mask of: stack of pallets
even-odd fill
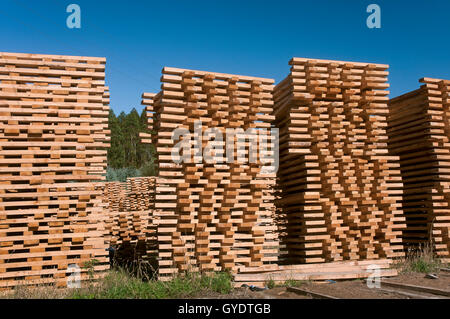
[[[138,177],[134,178],[128,178],[126,182],[110,182],[106,183],[105,192],[105,198],[108,206],[106,227],[108,231],[109,236],[108,240],[111,246],[116,249],[116,261],[125,263],[137,260],[147,260],[152,258],[156,258],[156,222],[153,216],[155,195],[155,177]]]
[[[95,272],[108,269],[106,247],[104,238],[105,230],[102,218],[103,205],[102,201],[103,185],[106,163],[106,149],[109,139],[107,130],[109,94],[105,82],[105,58],[29,54],[0,53],[0,287],[11,287],[22,283],[31,284],[55,283],[59,286],[65,286],[70,275],[79,267],[82,281],[88,277],[86,263],[94,266]]]
[[[390,258],[403,255],[400,234],[404,219],[401,209],[401,184],[398,157],[388,155],[386,127],[387,123],[388,103],[387,65],[294,58],[290,61],[291,73],[274,88],[276,125],[280,130],[280,166],[278,173],[281,196],[276,202],[279,210],[286,218],[284,234],[281,241],[286,247],[286,255],[282,258],[289,263],[308,263],[366,259]]]
[[[403,195],[403,209],[405,213],[407,226],[403,233],[403,239],[405,243],[412,247],[431,244],[439,256],[450,259],[450,151],[450,81],[430,78],[424,78],[420,80],[424,84],[418,89],[390,100],[389,105],[388,131],[390,152],[400,157],[400,166],[404,186]]]
[[[273,102],[272,98],[273,80],[267,79],[165,67],[162,73],[162,91],[157,94],[144,93],[142,103],[147,106],[149,126],[156,134],[152,136],[142,135],[143,141],[154,143],[158,154],[159,176],[156,192],[155,215],[160,217],[158,228],[159,274],[161,278],[185,271],[236,270],[238,265],[257,266],[276,260],[277,235],[272,220],[274,211],[273,198],[273,188],[275,181],[275,173],[261,171],[262,166],[274,166],[273,156],[268,157],[273,150],[275,143],[270,133]],[[226,129],[242,128],[245,132],[248,128],[267,129],[266,135],[260,130],[261,139],[267,142],[266,163],[262,163],[260,153],[254,162],[249,161],[249,149],[257,145],[255,140],[247,141],[239,152],[245,159],[237,161],[237,137],[226,133]],[[190,160],[178,162],[182,155],[172,155],[173,148],[179,143],[192,147],[192,153],[184,152]],[[229,164],[225,147],[227,137],[235,143],[231,150],[233,159]],[[183,128],[190,134],[172,138],[172,133],[177,128]],[[214,129],[223,135],[223,142],[210,135]],[[217,148],[215,153],[207,151],[208,145]],[[206,161],[205,154],[214,156]]]

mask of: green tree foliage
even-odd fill
[[[117,117],[112,109],[110,110],[109,117],[109,127],[111,131],[111,144],[108,150],[108,157],[107,180],[111,181],[115,180],[120,181],[125,181],[127,177],[146,176],[152,176],[156,175],[155,157],[155,153],[153,145],[143,144],[140,142],[139,133],[142,132],[150,133],[147,127],[147,122],[144,109],[140,115],[134,107],[129,114],[122,112]]]
[[[110,148],[108,150],[108,168],[118,168],[125,167],[125,151],[123,147],[123,134],[121,124],[119,120],[115,115],[113,110],[110,110],[109,115],[109,128],[111,132]]]

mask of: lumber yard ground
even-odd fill
[[[292,282],[285,286],[276,286],[270,289],[259,291],[252,291],[248,288],[238,288],[228,295],[213,294],[209,297],[226,298],[251,298],[260,299],[264,298],[303,299],[310,299],[314,298],[327,299],[434,299],[450,299],[450,272],[440,271],[437,274],[439,279],[431,279],[425,278],[425,274],[416,272],[402,274],[396,277],[387,279],[381,279],[381,288],[369,288],[365,280],[354,280],[334,282],[333,281],[323,282]],[[394,287],[383,284],[383,282],[390,283],[397,283],[402,284],[402,287],[398,286]],[[434,289],[433,290],[423,289],[425,287]]]
[[[363,279],[336,281],[299,281],[289,280],[282,284],[266,283],[264,289],[256,289],[252,287],[239,287],[233,288],[233,277],[226,273],[216,273],[208,276],[193,274],[183,278],[176,278],[168,282],[153,280],[147,281],[134,277],[123,271],[111,270],[105,278],[96,283],[89,283],[80,289],[73,289],[49,287],[32,288],[28,287],[19,287],[12,291],[0,293],[0,298],[43,299],[117,299],[121,298],[134,299],[194,298],[199,299],[450,299],[450,268],[444,264],[433,264],[424,260],[419,259],[401,265],[398,276],[387,278],[382,278],[379,285],[372,281],[372,287]]]

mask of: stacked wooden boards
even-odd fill
[[[312,280],[316,281],[331,280],[337,280],[371,278],[371,280],[376,278],[396,276],[399,272],[395,269],[391,269],[393,259],[380,259],[378,260],[348,261],[331,262],[318,265],[314,264],[292,265],[281,266],[277,265],[271,265],[259,267],[250,267],[239,269],[238,273],[234,275],[234,281],[235,287],[240,287],[244,284],[265,287],[270,280],[277,284],[282,284],[290,280],[301,281],[307,281]]]
[[[115,257],[119,260],[119,264],[143,260],[156,259],[156,224],[153,216],[155,196],[155,177],[137,177],[133,178],[129,178],[124,182],[110,182],[106,183],[105,192],[105,198],[108,206],[106,227],[108,231],[108,241],[111,247],[115,249]]]
[[[405,213],[407,226],[403,233],[403,240],[406,244],[414,246],[432,243],[437,254],[444,258],[450,259],[450,116],[450,81],[430,78],[424,78],[420,80],[423,84],[419,89],[389,100],[389,116],[388,120],[389,148],[392,154],[400,157],[400,167],[404,186],[403,191],[403,209]]]
[[[401,179],[397,157],[388,155],[386,126],[388,112],[387,65],[297,58],[290,60],[291,73],[274,88],[276,126],[280,129],[280,167],[278,171],[278,180],[281,190],[281,196],[276,202],[281,214],[286,216],[284,235],[280,240],[287,249],[283,260],[289,263],[309,263],[367,259],[389,258],[402,255],[401,230],[404,226],[404,218],[401,209]]]
[[[157,94],[144,93],[142,103],[147,106],[149,127],[155,134],[150,137],[143,133],[143,141],[154,143],[158,155],[159,177],[156,189],[155,216],[159,217],[158,229],[159,277],[165,279],[176,273],[186,271],[236,270],[238,265],[257,266],[277,260],[277,239],[276,228],[272,221],[274,212],[273,191],[275,172],[263,172],[261,168],[275,165],[269,158],[264,164],[259,153],[257,161],[251,162],[248,157],[250,146],[256,146],[255,139],[245,141],[243,148],[239,148],[239,154],[244,155],[244,160],[237,161],[237,139],[244,134],[229,137],[226,130],[241,128],[245,131],[250,128],[259,129],[259,137],[267,143],[267,153],[274,153],[275,142],[270,131],[271,126],[273,102],[272,98],[273,80],[259,78],[165,67],[162,72],[162,91]],[[180,141],[191,147],[197,147],[197,151],[190,153],[186,151],[190,160],[179,162],[180,156],[173,156],[172,151]],[[234,156],[230,163],[226,160],[225,141],[229,138],[234,144],[226,143]],[[192,134],[172,138],[172,132],[178,128],[183,128]],[[207,161],[204,156],[208,145],[213,145],[212,159]],[[222,142],[211,136],[212,130],[219,131],[223,138]]]
[[[97,260],[94,271],[101,271],[108,268],[104,224],[102,220],[104,206],[102,202],[103,185],[106,163],[106,149],[109,139],[107,130],[109,94],[104,81],[106,60],[102,58],[30,54],[0,53],[0,288],[11,287],[22,283],[31,284],[55,283],[65,287],[74,265],[81,268],[81,279],[87,279],[86,262]]]

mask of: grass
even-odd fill
[[[307,282],[308,281],[298,280],[290,280],[292,279],[285,281],[284,286],[289,287],[299,287],[306,284]]]
[[[426,245],[416,249],[412,249],[408,250],[407,256],[401,261],[397,265],[401,273],[406,273],[414,272],[425,273],[432,273],[438,271],[443,265],[439,259],[435,255],[430,245]]]
[[[8,291],[0,292],[0,299],[61,299],[66,298],[67,293],[67,289],[59,289],[54,286],[41,286],[33,288],[26,286],[16,286],[13,291]]]
[[[276,287],[299,287],[307,283],[308,281],[299,280],[289,279],[284,282],[285,283],[280,284],[276,284],[274,280],[271,278],[270,278],[265,282],[265,286],[269,289],[272,289]]]
[[[34,288],[24,287],[18,287],[11,292],[0,297],[1,298],[42,299],[61,299],[65,298],[72,299],[152,299],[183,298],[194,297],[214,292],[215,293],[225,294],[229,293],[233,290],[232,277],[229,273],[223,273],[201,274],[191,273],[184,276],[180,276],[168,281],[151,280],[146,282],[131,276],[125,270],[112,270],[103,278],[95,283],[88,283],[84,287],[77,289],[58,289],[52,286]]]
[[[269,288],[267,289],[272,289],[276,287],[277,286],[275,282],[271,277],[270,279],[265,282],[265,287]]]

